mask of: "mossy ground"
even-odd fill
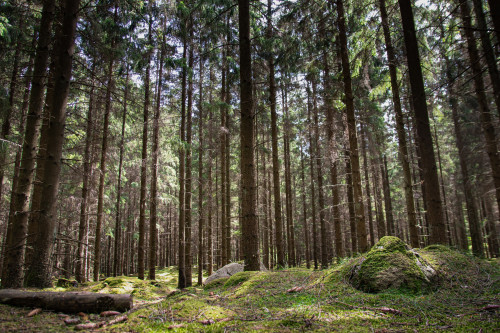
[[[206,287],[192,287],[179,292],[171,293],[176,287],[176,271],[172,269],[159,271],[157,282],[142,281],[129,277],[112,278],[99,283],[91,283],[78,289],[102,292],[129,292],[133,287],[135,308],[129,312],[127,322],[100,329],[107,332],[162,332],[166,331],[185,332],[299,332],[306,331],[329,332],[335,331],[350,332],[460,332],[492,332],[500,330],[500,315],[498,310],[482,310],[487,304],[500,304],[500,271],[497,263],[478,259],[445,249],[428,248],[418,252],[423,258],[439,269],[440,279],[434,290],[425,294],[406,293],[395,289],[376,294],[364,293],[352,287],[348,282],[345,275],[355,259],[346,261],[327,270],[317,271],[299,268],[265,272],[247,272],[239,273],[228,279]],[[70,331],[71,327],[65,327],[58,315],[50,312],[44,312],[32,318],[25,318],[30,309],[0,306],[0,331],[16,331],[59,332]],[[390,308],[400,311],[401,315],[389,313],[382,308]],[[304,287],[297,292],[287,292],[294,287]]]

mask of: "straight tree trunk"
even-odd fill
[[[34,254],[32,262],[28,269],[26,280],[26,286],[41,288],[52,285],[50,260],[53,244],[55,223],[57,219],[56,210],[56,198],[58,191],[65,123],[67,100],[72,72],[72,62],[80,2],[79,0],[64,0],[64,13],[62,27],[62,37],[56,43],[58,62],[55,73],[56,80],[55,89],[58,93],[54,95],[51,112],[51,119],[50,123],[51,133],[47,147],[47,158],[45,162],[44,185],[41,207],[40,222],[41,227],[34,246]]]
[[[209,108],[208,120],[209,124],[208,133],[209,131],[208,140],[208,145],[209,149],[208,154],[209,157],[207,175],[208,180],[207,217],[207,263],[207,274],[210,276],[213,272],[213,196],[212,165],[214,157],[213,134],[214,136],[213,123],[213,115],[212,108]],[[209,104],[212,105],[213,101],[212,93],[213,89],[212,85],[210,85],[209,100]],[[213,67],[211,64],[210,71],[210,80],[211,84],[214,80],[214,76]]]
[[[226,256],[229,263],[231,259],[231,202],[230,163],[231,154],[230,153],[230,137],[231,119],[229,115],[229,107],[231,98],[230,94],[230,90],[231,86],[229,66],[226,66],[226,84],[224,100],[226,107],[224,110],[225,112],[226,126],[227,131],[225,137],[226,153],[225,166],[225,170],[224,168],[226,174],[225,179],[225,191],[226,189],[225,195],[226,197],[225,202],[226,206],[225,211],[226,216],[225,219],[226,226],[225,231],[225,237],[227,246],[226,249]],[[229,45],[231,42],[231,36],[229,31],[227,39]],[[230,25],[228,16],[226,25],[228,26]],[[232,56],[229,52],[227,56]]]
[[[396,130],[398,139],[399,155],[400,162],[403,168],[403,173],[405,197],[410,237],[410,245],[415,248],[419,246],[419,241],[415,209],[413,189],[407,144],[400,98],[397,76],[397,63],[391,37],[385,0],[379,0],[379,5],[381,13],[381,18],[385,41],[387,54],[389,71],[391,82],[392,97],[396,123]]]
[[[439,184],[436,164],[427,108],[425,91],[417,40],[411,0],[398,0],[401,13],[408,66],[411,89],[411,98],[413,103],[414,115],[416,124],[417,136],[421,153],[421,158],[423,175],[423,179],[426,189],[424,200],[426,203],[430,225],[430,242],[433,244],[446,244],[446,230],[443,218],[443,211],[439,188]]]
[[[104,114],[103,131],[101,150],[100,170],[98,200],[97,215],[94,250],[94,267],[93,275],[94,281],[99,281],[101,254],[101,232],[104,215],[104,191],[106,171],[109,126],[109,118],[111,110],[111,91],[113,83],[113,73],[114,59],[110,59],[108,67],[108,73],[106,89],[105,108]]]
[[[127,106],[129,78],[128,67],[126,76],[125,87],[123,102],[123,107],[122,120],[121,133],[119,157],[118,173],[117,194],[115,208],[115,234],[114,255],[113,272],[113,276],[121,275],[123,272],[123,267],[121,263],[123,245],[120,249],[121,235],[121,217],[120,212],[121,204],[122,182],[122,174],[123,158],[124,150],[125,128],[127,113]]]
[[[318,269],[319,251],[318,241],[317,234],[317,228],[316,211],[315,178],[315,173],[314,160],[316,157],[316,148],[312,133],[313,131],[313,124],[311,120],[311,113],[313,108],[312,103],[311,91],[308,84],[307,90],[308,98],[308,117],[307,121],[308,125],[308,134],[310,162],[310,173],[311,193],[311,197],[312,223],[312,235],[313,251],[314,269]]]
[[[339,195],[338,191],[337,168],[337,159],[336,144],[334,134],[334,108],[332,92],[332,84],[330,76],[330,69],[328,59],[327,52],[323,52],[322,57],[324,77],[324,105],[326,120],[326,126],[328,143],[327,147],[328,151],[328,159],[330,171],[330,178],[332,190],[332,195],[333,225],[335,236],[336,256],[341,258],[342,252],[342,246],[340,226]],[[332,227],[328,227],[327,243],[328,253],[328,261],[331,261],[333,255],[331,247],[332,243],[331,231]],[[319,23],[319,26],[321,39],[326,40],[325,33],[326,32],[325,23],[326,17],[322,17]]]
[[[200,58],[199,69],[200,73],[199,88],[199,113],[198,134],[199,138],[198,161],[198,232],[198,285],[202,285],[203,280],[204,248],[205,242],[203,241],[204,225],[204,209],[203,200],[204,190],[203,167],[203,157],[204,153],[203,126],[204,126],[203,119],[204,116],[203,111],[203,59]]]
[[[337,169],[337,154],[334,130],[335,132],[334,118],[333,99],[331,93],[331,83],[329,66],[326,53],[324,53],[323,58],[325,89],[325,107],[328,142],[330,173],[330,179],[332,188],[333,222],[335,237],[335,253],[338,259],[339,258],[343,257],[343,246],[341,229],[340,208],[339,210],[340,204],[339,187]]]
[[[226,96],[226,90],[227,58],[227,51],[225,46],[222,51],[222,69],[221,92],[221,101],[223,102],[220,111],[221,122],[220,129],[220,158],[221,200],[221,213],[220,217],[221,233],[220,245],[219,249],[221,260],[221,265],[223,266],[229,263],[229,258],[227,258],[227,249],[228,247],[226,235],[226,216],[227,218],[226,209],[227,208],[226,201],[226,161],[226,144],[227,126],[226,117],[227,113],[225,110],[228,106],[224,104]]]
[[[303,204],[303,220],[304,236],[305,250],[305,254],[306,266],[309,270],[311,266],[310,263],[311,259],[309,228],[307,217],[306,198],[305,175],[305,171],[304,158],[303,154],[302,147],[300,151],[301,153],[301,179],[302,193],[301,197]]]
[[[439,170],[440,184],[443,201],[445,218],[446,227],[447,233],[448,245],[451,246],[453,245],[453,239],[451,229],[451,224],[448,212],[448,206],[445,188],[442,167],[440,147],[439,141],[439,137],[437,132],[437,128],[433,112],[431,112],[431,116],[433,120],[434,124],[434,135],[436,146],[437,159]]]
[[[387,228],[387,234],[391,236],[396,236],[395,231],[395,226],[393,213],[391,193],[387,167],[387,160],[386,155],[384,155],[382,161],[379,162],[380,166],[380,169],[382,177],[383,184],[384,200],[386,216]]]
[[[144,97],[143,114],[142,150],[141,159],[140,196],[139,234],[138,245],[138,278],[143,280],[145,277],[146,252],[146,217],[147,183],[147,174],[148,128],[149,117],[150,97],[150,79],[151,57],[152,51],[148,51],[144,82],[144,89],[145,93]],[[148,44],[152,46],[152,18],[150,14],[148,29]]]
[[[283,90],[284,117],[285,115],[284,124],[284,151],[285,173],[285,192],[286,198],[285,202],[287,226],[288,234],[287,243],[289,259],[289,267],[293,267],[296,266],[295,248],[295,241],[293,221],[292,194],[290,156],[290,127],[287,96],[287,88],[285,83],[285,87]]]
[[[312,91],[313,95],[313,106],[314,128],[314,143],[316,151],[316,168],[317,172],[318,192],[318,205],[320,222],[321,238],[321,266],[323,270],[328,267],[327,235],[328,233],[325,212],[325,204],[323,192],[323,181],[322,162],[322,158],[319,158],[320,154],[319,136],[319,126],[318,111],[316,99],[316,83],[317,82],[313,81]]]
[[[157,189],[159,146],[159,123],[160,119],[162,86],[163,70],[163,66],[165,50],[164,46],[166,42],[164,35],[160,49],[159,66],[157,82],[157,90],[155,110],[153,122],[152,163],[151,161],[151,186],[150,219],[150,228],[149,232],[150,236],[149,251],[149,268],[148,279],[155,281],[157,254],[157,228],[158,218],[157,214],[158,204],[158,189]],[[164,23],[162,18],[162,26],[164,29]]]
[[[3,119],[0,135],[0,139],[5,140],[5,142],[0,142],[0,205],[2,201],[3,184],[7,154],[8,150],[5,148],[11,143],[7,142],[10,134],[11,122],[11,118],[14,107],[14,100],[17,92],[19,65],[22,45],[21,34],[19,33],[17,38],[13,61],[11,78],[9,86],[8,103]],[[18,28],[21,33],[23,32],[25,19],[21,14]]]
[[[18,132],[23,134],[25,130],[26,116],[28,112],[30,94],[31,90],[31,83],[33,70],[34,60],[34,55],[35,54],[31,53],[29,59],[28,67],[27,71],[25,75],[25,83],[22,106],[21,109],[21,119]],[[14,168],[14,173],[12,185],[11,190],[17,187],[17,181],[19,178],[21,155],[21,150],[22,146],[18,146],[15,157]],[[2,241],[2,245],[0,249],[0,256],[4,259],[5,252],[6,240],[9,218],[7,215],[5,221],[0,232],[3,238]],[[36,32],[33,38],[32,43],[33,49],[36,49],[37,37]],[[0,277],[2,270],[3,260],[0,260]],[[28,256],[29,242],[26,251],[26,256]],[[29,225],[28,227],[28,235],[29,233]]]
[[[273,182],[275,228],[275,235],[277,259],[277,268],[285,268],[285,260],[283,238],[283,227],[281,207],[280,175],[279,172],[280,169],[278,157],[278,133],[276,105],[276,95],[275,72],[274,60],[272,54],[268,57],[269,77],[269,88],[271,119],[272,158]],[[271,0],[268,0],[268,38],[272,37],[271,28]]]
[[[500,42],[500,3],[496,0],[488,0],[488,4],[490,8],[490,13],[492,18],[494,30],[497,40],[497,44],[499,44]]]
[[[345,155],[346,171],[347,195],[350,230],[351,246],[350,250],[352,256],[358,251],[356,232],[355,206],[354,203],[354,195],[352,179],[352,171],[350,153],[349,149],[345,146],[344,156]],[[346,133],[346,141],[348,141],[347,130]]]
[[[474,9],[477,28],[479,32],[480,36],[481,44],[486,62],[490,78],[493,89],[494,96],[497,109],[497,114],[500,114],[500,75],[498,70],[493,47],[490,38],[488,34],[488,28],[484,12],[483,11],[483,0],[473,0]],[[500,10],[500,6],[496,5],[498,6],[497,10]],[[500,15],[498,13],[495,15]],[[493,18],[493,12],[492,15]]]
[[[344,13],[343,0],[337,0],[337,7],[338,21],[340,49],[342,64],[342,71],[344,83],[346,110],[348,132],[349,134],[349,143],[352,174],[353,186],[353,190],[356,219],[356,230],[358,251],[365,252],[368,250],[367,236],[365,223],[364,206],[362,197],[361,180],[356,129],[356,123],[354,109],[354,97],[353,97],[349,59],[347,44],[347,39]]]
[[[186,98],[187,68],[183,67],[181,81],[181,116],[180,135],[179,162],[179,217],[178,229],[179,227],[178,236],[178,265],[179,269],[178,286],[179,289],[183,289],[187,287],[186,275],[185,238],[185,161],[185,137],[186,115]],[[187,55],[187,39],[186,32],[184,32],[183,39],[183,59],[186,59]],[[186,29],[186,23],[184,22],[184,29]]]
[[[260,271],[258,231],[256,208],[255,159],[254,117],[255,117],[253,104],[252,79],[251,47],[250,32],[250,11],[249,0],[239,0],[238,5],[240,60],[240,106],[241,112],[240,133],[241,155],[241,173],[242,205],[241,209],[242,215],[242,251],[245,263],[244,271]]]
[[[362,126],[361,131],[362,155],[363,155],[364,167],[365,186],[366,190],[367,202],[368,207],[367,208],[369,224],[370,246],[374,246],[375,242],[373,223],[372,209],[371,194],[370,182],[368,170],[368,160],[366,150],[366,145],[367,143],[365,139],[365,135],[366,127]]]
[[[262,235],[263,239],[263,261],[264,265],[267,269],[271,269],[270,262],[270,233],[269,227],[271,222],[270,215],[270,209],[269,207],[271,204],[268,193],[270,192],[269,181],[268,174],[266,164],[266,159],[264,151],[261,155],[261,161],[263,173],[263,191],[262,200],[263,204],[262,208],[264,216],[263,221],[263,231]],[[264,133],[262,136],[262,140],[264,143],[265,139]]]
[[[8,225],[5,249],[3,261],[2,288],[20,288],[23,283],[23,269],[29,210],[29,198],[35,162],[37,134],[40,122],[46,70],[49,54],[49,47],[51,40],[51,30],[55,8],[55,0],[45,0],[43,5],[39,37],[36,52],[28,114],[23,142],[22,155],[17,185],[13,190],[11,201],[13,210],[12,220]],[[3,127],[10,127],[8,121],[4,121]],[[3,128],[2,132],[8,135],[8,130]]]
[[[31,261],[33,253],[33,244],[40,227],[37,222],[39,221],[39,214],[43,188],[44,164],[46,157],[48,140],[50,132],[49,124],[50,118],[50,114],[49,114],[54,94],[54,88],[55,80],[54,75],[56,59],[55,58],[55,54],[52,54],[52,58],[48,75],[47,86],[45,97],[45,102],[43,112],[42,119],[36,164],[36,171],[33,182],[33,189],[31,199],[31,212],[29,216],[28,224],[27,247],[26,251],[25,264],[29,264]],[[60,38],[60,27],[57,28],[56,36]]]
[[[86,126],[86,134],[85,147],[83,161],[83,174],[80,210],[80,215],[78,231],[78,243],[75,273],[75,279],[80,283],[85,282],[84,260],[85,262],[85,238],[88,228],[88,206],[89,186],[92,170],[91,148],[93,135],[93,123],[94,85],[94,80],[91,76],[91,89],[89,95],[89,103]],[[126,101],[127,92],[125,94],[124,100]],[[93,72],[94,67],[92,67]]]
[[[493,120],[489,109],[485,92],[485,88],[480,65],[480,60],[478,51],[472,28],[469,4],[461,0],[459,4],[460,10],[460,14],[464,28],[462,33],[467,42],[467,48],[472,71],[475,92],[478,102],[482,129],[486,144],[486,150],[489,160],[492,173],[493,181],[496,191],[495,190],[497,205],[500,208],[500,159],[498,154],[497,141]]]
[[[186,132],[186,163],[185,186],[185,254],[186,258],[185,261],[186,287],[192,286],[192,264],[193,260],[192,255],[192,177],[192,115],[193,93],[193,80],[192,75],[188,75],[187,105]],[[190,18],[189,31],[190,29],[189,50],[189,59],[188,64],[189,68],[189,72],[192,72],[194,67],[194,54],[192,18]]]

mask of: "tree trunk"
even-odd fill
[[[347,191],[348,209],[350,229],[350,239],[351,241],[350,254],[353,255],[358,251],[356,232],[356,220],[355,215],[354,196],[353,192],[352,171],[350,153],[349,149],[345,146],[344,154],[346,166],[346,181]],[[348,137],[346,130],[346,142]]]
[[[396,236],[395,232],[395,228],[393,212],[392,203],[391,193],[389,180],[387,166],[387,160],[386,155],[384,155],[382,161],[379,160],[380,169],[382,177],[384,197],[384,202],[386,215],[387,229],[387,234],[391,236]]]
[[[322,56],[324,71],[325,108],[328,145],[328,159],[330,170],[330,178],[332,189],[332,196],[333,224],[335,235],[336,256],[339,258],[343,256],[341,228],[340,221],[340,212],[339,207],[340,203],[337,172],[337,152],[334,132],[335,132],[333,99],[332,92],[332,85],[330,77],[330,69],[326,52],[324,52]],[[324,22],[324,17],[320,22],[320,28],[322,32],[325,31]],[[328,236],[328,244],[331,244],[332,239]],[[322,34],[322,38],[325,38],[324,33]]]
[[[485,15],[483,11],[483,0],[473,0],[477,29],[479,31],[481,43],[485,60],[487,65],[489,74],[493,88],[493,91],[497,108],[497,113],[500,114],[500,77],[496,62],[495,55],[490,38],[488,34],[488,27],[486,21]],[[500,6],[496,5],[498,6],[497,10],[500,10]],[[494,18],[494,14],[492,12],[492,18]],[[500,15],[500,14],[496,13],[496,15]]]
[[[462,32],[467,42],[467,48],[471,66],[476,96],[478,102],[482,129],[486,144],[486,150],[489,160],[491,168],[496,197],[497,205],[500,208],[500,159],[498,154],[497,141],[493,120],[488,106],[482,74],[479,55],[471,24],[470,9],[467,2],[460,1],[459,5],[460,9],[460,13],[464,28]]]
[[[251,50],[250,29],[250,11],[249,0],[239,0],[238,5],[240,60],[240,106],[241,112],[240,133],[241,155],[241,173],[242,205],[241,209],[242,215],[242,250],[245,262],[244,271],[260,271],[258,229],[256,211],[256,203],[255,164],[254,153],[255,146],[254,129],[254,118],[255,116],[253,107]]]
[[[7,289],[0,291],[0,303],[15,306],[35,308],[41,308],[45,310],[50,310],[67,313],[76,313],[80,312],[87,313],[99,313],[103,311],[111,311],[109,310],[124,312],[130,310],[133,306],[133,299],[131,294],[109,294],[82,292],[33,292]]]
[[[199,69],[200,73],[199,86],[199,113],[198,134],[199,138],[198,161],[198,233],[198,285],[202,285],[203,281],[204,248],[203,234],[204,232],[204,209],[203,200],[204,190],[203,167],[204,144],[203,135],[203,128],[204,124],[203,119],[204,116],[203,111],[203,59],[200,57]]]
[[[220,128],[220,162],[221,196],[220,201],[221,209],[220,222],[221,228],[220,233],[221,235],[219,251],[221,260],[221,265],[223,266],[229,263],[229,258],[227,258],[227,247],[228,247],[226,235],[226,216],[227,218],[226,209],[227,208],[226,201],[226,161],[227,157],[226,146],[227,124],[226,119],[227,112],[225,111],[228,106],[224,104],[226,97],[226,88],[227,60],[227,52],[226,47],[223,47],[222,52],[222,68],[221,91],[221,96],[220,96],[222,103],[220,110],[221,123]]]
[[[193,82],[192,75],[188,75],[187,105],[186,132],[186,163],[185,186],[185,254],[186,258],[185,261],[186,287],[192,286],[192,264],[193,260],[192,255],[192,193],[192,116],[193,90]],[[190,29],[189,48],[189,59],[188,64],[190,73],[194,68],[194,54],[193,35],[192,18],[190,18],[189,31]]]
[[[277,264],[278,268],[285,268],[285,260],[283,238],[283,228],[281,208],[280,178],[279,171],[280,169],[278,157],[278,133],[276,103],[275,67],[272,52],[268,59],[269,75],[269,96],[270,100],[271,122],[272,155],[273,185],[274,202],[275,234],[277,257]],[[268,0],[268,38],[272,37],[271,28],[271,1]]]
[[[56,46],[58,58],[55,74],[56,80],[54,89],[59,93],[54,95],[52,106],[50,126],[51,132],[47,147],[47,158],[45,162],[44,185],[42,198],[40,219],[39,223],[41,227],[35,243],[33,260],[27,271],[26,284],[30,287],[46,287],[52,285],[50,258],[52,252],[55,223],[57,219],[56,210],[56,198],[58,191],[63,141],[67,101],[72,71],[72,63],[80,0],[64,0],[64,15],[62,30],[62,38],[57,41]]]
[[[320,154],[319,136],[319,128],[318,109],[316,99],[317,94],[316,89],[316,83],[317,82],[313,81],[312,90],[313,96],[313,106],[314,128],[314,143],[316,151],[316,168],[317,172],[318,192],[318,205],[320,222],[321,238],[321,265],[322,269],[326,269],[328,266],[327,236],[328,232],[326,223],[324,194],[323,189],[323,181],[322,162],[322,158],[319,158]]]
[[[301,157],[300,155],[301,161],[301,179],[302,193],[301,197],[303,205],[303,229],[304,235],[305,251],[305,255],[306,265],[307,269],[310,269],[310,262],[311,258],[310,251],[310,246],[309,227],[307,218],[306,199],[305,175],[305,169],[303,151],[301,146]]]
[[[339,42],[341,51],[342,71],[344,85],[347,123],[349,138],[349,145],[352,173],[354,201],[356,218],[356,230],[358,251],[362,252],[366,252],[368,247],[364,211],[364,207],[362,194],[360,168],[359,161],[355,114],[354,109],[354,99],[352,89],[351,77],[349,60],[345,22],[343,0],[337,0],[338,27],[339,29]]]
[[[179,217],[178,229],[179,227],[178,236],[178,265],[179,269],[178,288],[182,289],[186,288],[186,284],[185,245],[185,146],[186,106],[186,93],[187,71],[184,65],[182,70],[181,79],[181,116],[180,135],[179,162]],[[187,55],[187,37],[184,31],[183,40],[183,59],[186,59]],[[185,29],[186,27],[186,22],[182,22]]]
[[[145,279],[146,252],[146,211],[147,189],[147,166],[148,144],[148,126],[149,118],[150,96],[150,79],[151,57],[152,50],[149,50],[146,55],[147,59],[144,82],[144,90],[143,121],[142,143],[141,166],[140,189],[140,207],[139,224],[138,255],[138,279]],[[149,13],[148,36],[148,44],[152,46],[152,13]]]
[[[211,107],[208,111],[209,112],[208,119],[209,124],[208,133],[209,131],[208,140],[208,145],[209,149],[208,154],[209,157],[207,175],[208,180],[207,217],[207,263],[207,274],[210,276],[213,272],[213,195],[212,166],[214,155],[213,150],[214,152],[213,137],[214,133],[213,126],[213,112]],[[210,71],[210,80],[211,84],[214,80],[214,76],[213,67],[211,64]],[[213,101],[212,93],[213,89],[212,85],[210,85],[210,89],[209,104],[212,105]]]
[[[88,206],[89,186],[92,169],[91,147],[93,135],[93,115],[94,93],[94,80],[92,75],[91,80],[91,89],[89,95],[89,104],[86,125],[86,134],[85,147],[83,161],[83,174],[81,198],[79,226],[78,229],[78,243],[75,273],[75,279],[81,283],[85,281],[84,260],[85,262],[85,244],[84,240],[87,232],[88,214],[87,216]],[[126,93],[125,94],[125,102],[126,100]],[[92,66],[92,73],[94,69]]]
[[[365,139],[365,135],[366,127],[362,126],[361,129],[361,136],[362,152],[364,164],[364,168],[365,186],[366,190],[367,202],[368,207],[367,208],[369,224],[370,246],[374,246],[375,242],[373,223],[372,208],[371,193],[370,182],[368,170],[368,160],[367,156],[366,147],[367,143]]]
[[[25,18],[21,14],[18,28],[19,32],[17,38],[13,61],[11,78],[9,86],[8,105],[5,112],[0,135],[0,139],[5,140],[5,142],[0,142],[0,205],[2,201],[3,185],[6,161],[9,150],[5,147],[12,143],[7,142],[10,134],[12,112],[14,109],[14,101],[17,90],[19,66],[19,62],[21,53],[22,42],[21,37],[24,26]]]
[[[411,177],[411,173],[408,155],[408,151],[402,111],[398,84],[397,75],[396,59],[391,37],[385,0],[379,0],[379,4],[381,13],[381,18],[385,41],[388,60],[388,64],[391,81],[392,98],[396,122],[396,129],[399,146],[399,156],[400,162],[403,168],[404,186],[407,214],[410,236],[410,245],[415,248],[419,246],[419,242],[417,225],[412,181]]]
[[[285,83],[282,96],[283,96],[284,116],[284,151],[285,173],[285,191],[286,199],[285,201],[288,236],[287,240],[288,254],[289,261],[288,262],[290,268],[296,266],[295,247],[295,240],[293,220],[292,196],[290,150],[290,126],[287,96],[287,87]]]
[[[121,235],[121,222],[120,207],[121,209],[122,175],[123,158],[124,150],[125,128],[127,113],[127,106],[129,79],[128,67],[126,76],[125,87],[123,102],[123,107],[122,120],[120,146],[119,154],[118,177],[117,190],[115,209],[115,236],[114,253],[113,276],[121,275],[123,272],[123,267],[121,263],[123,245],[120,249]]]
[[[155,280],[157,253],[157,227],[158,219],[157,215],[158,197],[158,189],[157,189],[159,146],[159,125],[161,106],[162,83],[163,73],[163,66],[165,50],[165,35],[163,35],[163,39],[160,46],[159,67],[158,73],[157,92],[155,110],[153,122],[153,135],[152,150],[151,173],[151,186],[150,219],[150,228],[149,232],[150,236],[149,251],[149,268],[148,279]],[[162,28],[164,28],[164,22],[162,17]]]
[[[313,129],[313,124],[311,118],[311,113],[313,108],[311,98],[312,100],[310,88],[308,84],[307,88],[308,102],[308,117],[307,121],[308,125],[308,134],[310,162],[310,173],[311,193],[311,197],[312,223],[312,234],[313,252],[314,268],[318,269],[319,252],[317,234],[317,230],[316,223],[317,225],[316,214],[316,209],[315,180],[315,175],[314,160],[316,156],[316,148],[312,133]]]
[[[11,200],[13,209],[12,220],[7,231],[7,243],[5,248],[4,259],[2,274],[2,288],[18,288],[22,286],[23,282],[23,269],[26,237],[28,225],[29,195],[30,194],[34,168],[35,163],[37,134],[39,125],[42,106],[42,100],[44,88],[44,82],[49,53],[48,47],[51,41],[51,28],[54,17],[55,5],[55,0],[46,0],[43,5],[42,14],[40,25],[40,31],[35,60],[27,121],[23,142],[23,148],[19,175],[16,188],[13,191]],[[4,126],[9,125],[4,122]]]
[[[421,157],[423,176],[423,180],[426,187],[426,191],[424,197],[426,203],[430,225],[430,242],[433,244],[446,244],[446,230],[443,218],[443,211],[439,188],[439,184],[436,164],[427,108],[425,91],[414,21],[413,13],[410,0],[398,0],[400,8],[402,20],[406,50],[406,55],[408,62],[409,77],[411,86],[411,96],[413,103],[414,115],[416,124],[417,138],[421,152]]]
[[[488,0],[488,4],[490,8],[490,13],[492,18],[494,30],[497,40],[497,44],[499,44],[500,42],[500,3],[496,0]]]

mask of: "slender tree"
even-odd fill
[[[354,110],[354,98],[352,90],[352,83],[347,45],[347,36],[346,32],[343,0],[337,0],[337,8],[340,50],[342,65],[342,72],[344,84],[345,101],[346,107],[347,124],[349,139],[349,145],[352,175],[354,200],[356,219],[356,230],[358,251],[363,252],[368,250],[367,236],[365,223],[364,208],[362,194],[360,168],[358,146],[356,128],[356,122]]]
[[[397,62],[391,36],[385,0],[379,0],[379,4],[381,15],[381,19],[385,42],[391,83],[392,99],[396,122],[396,130],[398,139],[399,155],[400,162],[403,168],[404,186],[406,206],[410,237],[410,243],[412,247],[419,247],[419,242],[417,225],[413,189],[410,165],[408,155],[408,151],[402,111],[397,74]]]
[[[412,5],[410,0],[398,0],[400,9],[403,26],[404,38],[411,90],[411,96],[416,126],[417,137],[420,154],[420,158],[422,165],[423,179],[426,189],[424,198],[430,223],[430,242],[434,244],[446,244],[446,229],[443,217],[443,211],[439,188],[439,184],[436,164],[427,108],[426,96],[425,91],[415,27]]]
[[[242,211],[242,252],[245,259],[245,271],[256,271],[260,270],[258,231],[256,208],[255,162],[254,151],[255,147],[254,128],[254,121],[253,96],[250,29],[250,9],[249,0],[239,0],[238,4],[240,60],[240,107],[241,111],[240,134],[241,154],[240,169],[241,167]]]

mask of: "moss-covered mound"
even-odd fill
[[[446,289],[454,289],[472,291],[480,291],[488,288],[492,288],[498,293],[500,293],[500,280],[494,277],[500,275],[500,266],[493,261],[484,260],[474,256],[456,251],[442,245],[432,245],[418,251],[420,255],[435,268],[439,276],[439,287]]]
[[[389,289],[400,289],[415,293],[419,293],[428,290],[436,276],[436,272],[433,267],[416,252],[411,249],[402,241],[398,237],[385,236],[366,254],[358,258],[350,265],[350,269],[346,271],[349,282],[357,289],[365,292],[374,293],[380,292]]]

